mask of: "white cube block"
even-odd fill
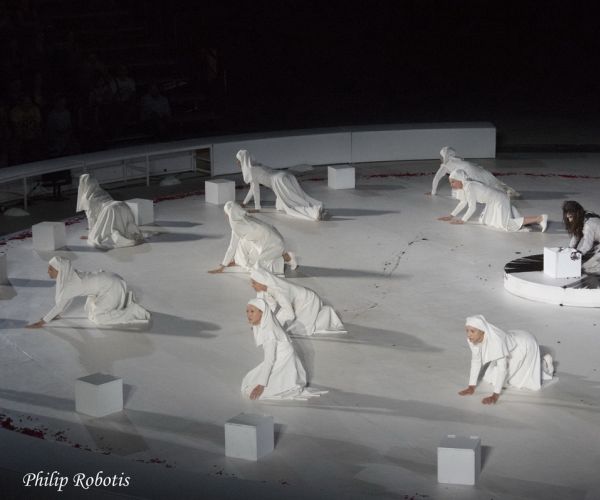
[[[272,273],[276,275],[284,275],[284,269],[285,263],[283,257],[279,258],[278,258],[273,261],[273,269]]]
[[[272,416],[242,413],[225,423],[225,454],[227,457],[238,458],[255,461],[273,451],[274,447],[274,420]]]
[[[7,257],[5,253],[0,252],[0,285],[5,285],[9,284],[8,278],[7,265]]]
[[[76,411],[80,413],[96,417],[101,417],[123,410],[123,383],[122,379],[110,375],[99,373],[94,374],[77,379],[75,385],[75,395]]]
[[[33,246],[34,250],[47,251],[52,251],[66,246],[66,228],[64,222],[42,222],[32,226]]]
[[[220,179],[216,179],[205,182],[205,202],[213,204],[220,205],[224,204],[228,201],[235,201],[235,182],[230,180]]]
[[[544,247],[544,274],[554,278],[577,278],[581,277],[581,254],[570,248]]]
[[[348,166],[328,166],[328,187],[334,189],[355,189],[355,168]]]
[[[438,482],[451,484],[474,485],[479,477],[481,466],[481,439],[476,436],[465,437],[465,436],[448,435],[440,444],[437,449],[438,467]]]
[[[136,199],[127,200],[126,202],[132,211],[135,219],[135,221],[138,226],[150,224],[154,224],[154,204],[152,200],[136,198]]]

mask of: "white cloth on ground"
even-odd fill
[[[516,208],[512,205],[508,196],[505,192],[494,189],[479,182],[470,180],[465,172],[461,170],[456,170],[449,177],[462,182],[464,195],[460,199],[459,203],[451,213],[452,216],[457,216],[468,206],[467,210],[462,218],[462,222],[467,222],[475,212],[477,207],[477,203],[486,204],[479,218],[481,224],[511,232],[518,231],[523,225],[524,220]]]
[[[293,174],[280,170],[275,170],[262,166],[253,166],[248,151],[240,150],[236,155],[241,164],[244,182],[251,185],[243,203],[248,203],[254,198],[255,209],[261,209],[260,186],[262,185],[273,190],[276,196],[276,209],[280,210],[293,217],[309,220],[320,220],[323,207],[323,203],[309,196],[301,187]]]
[[[288,333],[296,335],[311,336],[315,334],[338,333],[347,333],[341,320],[335,311],[331,306],[325,305],[318,295],[314,291],[275,276],[271,273],[262,269],[252,269],[251,278],[255,281],[268,287],[266,292],[259,292],[259,296],[264,299],[275,313],[280,324],[284,326]]]
[[[533,335],[525,331],[510,331],[506,332],[487,322],[482,315],[467,317],[466,325],[482,330],[484,334],[482,342],[478,344],[474,344],[467,339],[472,355],[469,379],[469,385],[476,386],[482,366],[489,364],[483,378],[492,385],[495,393],[500,394],[504,385],[532,390],[540,390],[542,380],[542,368],[539,344]],[[544,379],[550,379],[553,374],[545,374]]]
[[[446,146],[441,149],[440,154],[442,162],[432,182],[431,194],[436,195],[439,182],[446,174],[450,174],[459,169],[465,171],[470,179],[477,181],[487,186],[503,191],[512,196],[519,196],[515,190],[498,179],[491,173],[482,167],[473,163],[464,160],[456,156],[456,152],[451,148]]]
[[[256,386],[261,385],[265,388],[259,399],[305,399],[319,394],[305,388],[307,382],[306,373],[300,360],[294,350],[292,342],[272,314],[270,309],[263,299],[251,299],[248,304],[256,307],[262,311],[262,317],[259,325],[252,327],[256,345],[264,348],[264,361],[245,375],[240,390],[248,398]]]
[[[50,265],[58,271],[55,296],[55,305],[43,318],[44,322],[49,322],[66,309],[74,298],[81,296],[87,296],[85,310],[90,320],[97,324],[105,325],[116,324],[147,324],[150,318],[150,313],[135,302],[132,291],[128,291],[125,281],[116,274],[104,271],[92,272],[84,272],[73,269],[70,260],[56,257],[50,261]]]
[[[276,228],[257,219],[247,215],[245,210],[240,207],[237,203],[229,201],[224,205],[224,211],[228,216],[231,229],[231,236],[229,245],[221,265],[227,266],[233,259],[237,265],[249,269],[258,264],[269,271],[273,270],[277,260],[281,258],[285,250],[283,238]]]
[[[79,185],[76,212],[85,211],[88,222],[89,233],[87,240],[88,244],[100,248],[122,247],[133,246],[144,241],[143,235],[135,222],[134,216],[129,206],[124,202],[113,200],[111,196],[99,186],[97,180],[84,173],[79,180]]]

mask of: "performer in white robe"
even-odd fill
[[[144,238],[139,228],[136,224],[134,216],[130,208],[125,202],[113,200],[111,196],[99,186],[97,180],[84,173],[79,180],[79,186],[76,212],[85,211],[88,222],[89,233],[86,238],[89,245],[101,248],[123,247],[132,246],[143,242]]]
[[[439,182],[446,174],[450,174],[459,169],[465,171],[469,178],[487,186],[505,192],[510,197],[515,198],[521,196],[518,192],[498,179],[491,173],[478,165],[464,160],[456,156],[455,150],[450,147],[446,146],[441,149],[440,154],[442,162],[438,170],[433,179],[431,193],[432,197],[436,195]],[[452,191],[455,198],[461,195]]]
[[[274,170],[270,168],[261,166],[253,166],[248,151],[240,149],[236,156],[242,170],[244,182],[251,185],[249,191],[243,202],[244,206],[254,198],[255,210],[261,210],[260,186],[262,185],[273,190],[276,196],[276,209],[284,211],[290,216],[308,220],[321,220],[323,216],[323,203],[311,197],[303,191],[296,178],[293,174],[280,170]]]
[[[275,276],[271,273],[262,269],[253,269],[251,273],[251,283],[259,298],[265,300],[275,314],[278,321],[288,333],[296,335],[309,336],[317,334],[332,334],[347,333],[341,320],[332,307],[324,304],[318,295],[314,291]]]
[[[582,254],[582,268],[587,273],[600,273],[600,215],[592,212],[587,212],[578,202],[571,200],[563,202],[563,221],[566,229],[571,238],[568,246]]]
[[[224,211],[228,217],[231,228],[231,236],[229,245],[221,265],[209,273],[222,273],[226,267],[240,266],[248,270],[257,264],[263,268],[273,272],[277,259],[283,257],[285,263],[289,264],[292,269],[296,269],[298,265],[294,253],[285,251],[283,238],[276,228],[247,214],[237,203],[229,201],[224,205]]]
[[[242,382],[241,389],[243,395],[253,400],[258,399],[306,399],[312,396],[317,396],[324,393],[323,391],[314,391],[306,388],[307,381],[306,372],[294,350],[293,344],[273,315],[269,307],[264,300],[256,298],[249,301],[247,307],[247,318],[251,325],[256,345],[264,349],[264,361],[259,365],[246,374]]]
[[[518,231],[524,226],[535,224],[540,224],[543,233],[547,230],[548,218],[547,214],[522,217],[516,208],[511,203],[507,194],[503,192],[484,185],[479,182],[471,180],[463,170],[456,170],[450,174],[450,182],[453,189],[464,191],[459,203],[449,216],[438,217],[438,220],[447,221],[453,224],[462,224],[468,221],[476,210],[478,202],[486,205],[479,218],[479,223],[495,228],[511,232]],[[467,210],[461,219],[455,219],[467,206]]]
[[[143,325],[148,323],[150,319],[150,313],[135,302],[132,291],[128,291],[126,282],[116,274],[104,271],[86,272],[73,269],[70,260],[54,256],[49,262],[48,273],[51,278],[56,280],[55,305],[40,321],[27,326],[31,328],[38,328],[42,327],[54,319],[66,309],[74,298],[81,296],[87,296],[85,310],[90,320],[98,325]]]
[[[474,394],[482,366],[489,364],[485,372],[483,379],[493,385],[493,394],[483,399],[481,403],[488,404],[496,403],[505,384],[513,387],[532,390],[540,390],[543,380],[551,380],[554,373],[554,367],[552,357],[548,353],[541,360],[539,346],[537,341],[533,335],[524,331],[511,331],[505,332],[490,323],[481,315],[477,315],[466,318],[467,341],[472,353],[471,367],[468,387],[459,392],[461,396]]]

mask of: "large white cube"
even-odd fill
[[[581,277],[581,254],[570,248],[552,247],[544,247],[544,274],[554,278],[577,278]]]
[[[274,420],[272,416],[242,413],[225,423],[225,453],[227,457],[238,458],[255,461],[273,451],[274,447]]]
[[[129,206],[133,213],[135,221],[138,226],[150,224],[154,224],[154,204],[152,200],[136,198],[137,199],[126,200],[127,205]]]
[[[40,251],[53,251],[66,246],[66,228],[64,222],[42,222],[32,226],[33,248]]]
[[[451,484],[474,485],[479,477],[481,466],[481,439],[476,436],[465,437],[465,436],[448,435],[440,444],[437,449],[438,467],[438,482]]]
[[[228,201],[235,201],[235,182],[230,180],[220,179],[216,179],[205,182],[205,202],[213,204],[220,205],[224,204]]]
[[[123,380],[108,374],[96,373],[77,379],[75,383],[75,395],[76,411],[80,413],[96,417],[101,417],[123,410]]]
[[[345,166],[328,166],[328,187],[334,189],[355,189],[355,167]]]
[[[5,253],[0,252],[0,285],[5,285],[9,284],[8,278],[7,265],[7,257]]]

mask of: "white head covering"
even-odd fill
[[[463,183],[467,182],[471,180],[465,171],[461,169],[457,169],[452,172],[451,172],[449,176],[450,180],[455,180],[459,181]]]
[[[84,174],[79,177],[79,182],[76,212],[84,211],[89,209],[89,200],[93,192],[99,189],[101,189],[96,179],[91,177],[89,174]]]
[[[456,157],[456,151],[452,148],[448,146],[445,146],[440,150],[440,154],[442,161],[444,164],[450,161]]]
[[[237,220],[235,221],[243,220],[247,214],[245,210],[237,203],[232,201],[227,201],[224,206],[224,211],[228,216],[230,220]]]
[[[511,351],[516,347],[514,340],[503,331],[495,326],[487,322],[483,315],[474,315],[466,318],[466,325],[480,330],[484,332],[484,339],[480,345],[481,349],[482,362],[486,363],[500,359],[509,356]]]
[[[251,173],[252,165],[250,154],[247,150],[239,150],[237,154],[236,153],[236,157],[240,162],[241,166],[243,175],[243,179],[246,184],[250,183],[252,181],[252,177]]]
[[[56,279],[55,300],[58,304],[61,300],[66,286],[76,280],[80,281],[79,277],[73,268],[70,260],[62,257],[53,257],[49,262],[50,266],[58,271],[58,274]]]
[[[264,300],[259,298],[249,300],[248,305],[252,305],[262,311],[262,317],[259,325],[254,325],[252,326],[255,342],[258,347],[265,342],[272,340],[279,342],[290,342],[290,340]]]
[[[279,283],[280,279],[275,276],[271,273],[257,266],[252,269],[250,275],[252,280],[253,280],[268,287],[267,289],[281,288]]]

